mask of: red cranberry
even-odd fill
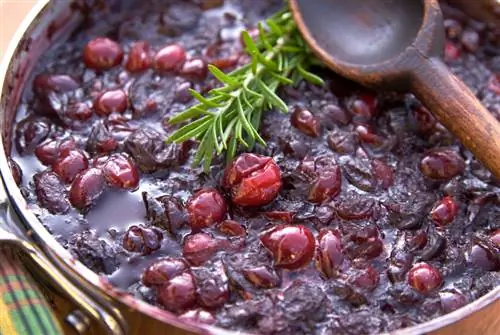
[[[204,233],[197,233],[192,235],[188,235],[184,240],[183,249],[183,254],[185,259],[191,264],[195,266],[199,266],[208,260],[218,251],[219,247],[218,241],[214,239],[211,235]]]
[[[185,272],[173,278],[166,284],[162,286],[158,289],[158,303],[162,305],[167,309],[174,312],[179,312],[194,307],[196,300],[196,287],[193,276],[189,272]]]
[[[202,228],[210,226],[214,223],[220,222],[225,216],[227,209],[226,202],[219,192],[215,189],[209,188],[200,190],[196,193],[188,200],[186,208],[188,213],[188,222],[193,230],[198,230]]]
[[[490,239],[493,244],[497,247],[500,248],[500,229],[497,230],[491,234]]]
[[[349,237],[350,243],[346,244],[344,251],[349,257],[355,259],[359,258],[366,259],[370,259],[378,257],[384,250],[384,244],[380,237],[379,230],[375,225],[372,224],[364,227],[360,227],[356,225],[351,226],[353,231],[349,232]]]
[[[264,288],[266,289],[276,287],[280,285],[281,281],[280,277],[271,269],[265,266],[254,267],[243,270],[243,273],[246,279],[253,284],[256,288]]]
[[[55,173],[66,183],[70,183],[74,180],[78,173],[88,168],[89,163],[87,158],[85,154],[80,150],[68,150],[61,153],[58,159],[53,163],[52,168]]]
[[[227,188],[231,190],[232,199],[233,203],[242,206],[260,206],[268,204],[277,196],[281,186],[281,174],[278,166],[271,157],[262,156],[249,153],[244,153],[234,160],[225,170],[223,181],[223,185]]]
[[[105,181],[101,170],[96,168],[91,168],[81,172],[81,173],[77,175],[72,184],[70,189],[69,198],[70,201],[73,206],[81,210],[82,210],[88,207],[100,196],[104,189],[104,185]]]
[[[374,290],[377,286],[379,282],[379,274],[373,266],[369,265],[364,269],[360,270],[357,274],[349,277],[349,282],[354,285],[363,289],[370,290]]]
[[[69,105],[65,114],[69,119],[76,121],[85,121],[89,120],[92,116],[93,113],[91,108],[85,103],[79,102],[72,104]]]
[[[437,121],[436,121],[435,117],[431,114],[429,110],[423,106],[418,106],[417,108],[413,108],[412,110],[413,112],[413,116],[416,122],[418,127],[418,131],[423,134],[427,134],[431,132],[435,127]]]
[[[127,95],[124,91],[120,89],[116,89],[102,93],[97,99],[94,105],[97,113],[101,116],[106,116],[114,112],[123,113],[128,107],[128,99]]]
[[[264,246],[270,251],[274,258],[274,262],[275,266],[288,269],[296,269],[304,266],[310,262],[314,255],[315,243],[314,237],[309,229],[301,225],[294,226],[288,225],[279,225],[261,235],[260,239]]]
[[[355,152],[357,145],[358,141],[356,135],[350,132],[346,132],[337,130],[330,134],[327,138],[327,142],[330,149],[340,154],[351,153]]]
[[[150,287],[158,285],[162,285],[171,279],[179,275],[188,270],[188,266],[185,261],[179,258],[164,258],[157,261],[151,265],[146,269],[142,275],[142,283],[146,286]]]
[[[459,59],[461,53],[459,47],[453,43],[446,40],[445,45],[444,54],[444,58],[446,62],[453,62]]]
[[[314,137],[318,137],[320,134],[320,125],[319,121],[309,110],[298,107],[294,111],[291,116],[291,124],[305,134]]]
[[[468,303],[468,299],[462,294],[458,292],[454,291],[445,291],[439,293],[441,305],[442,308],[445,313],[449,313],[458,309],[464,306]]]
[[[375,158],[372,162],[373,173],[378,182],[379,186],[383,188],[383,189],[387,189],[391,186],[393,185],[394,179],[394,171],[389,165],[382,161]]]
[[[440,180],[448,180],[458,175],[462,174],[465,168],[465,163],[462,157],[456,152],[450,149],[438,149],[430,152],[420,161],[420,169],[423,174],[429,178]]]
[[[98,37],[88,42],[84,49],[83,53],[83,57],[85,65],[89,68],[97,70],[106,70],[116,66],[120,64],[123,58],[124,53],[122,47],[116,42],[108,38]]]
[[[134,190],[138,188],[139,184],[139,175],[138,170],[134,162],[123,154],[118,154],[110,157],[103,166],[103,173],[106,180],[109,185],[118,188]]]
[[[23,177],[22,171],[20,167],[13,159],[9,158],[8,162],[13,178],[15,182],[18,186],[21,184],[22,180],[22,175]]]
[[[94,154],[100,154],[109,153],[115,150],[118,146],[118,142],[111,134],[107,127],[101,122],[93,127],[88,138],[86,148],[87,152]]]
[[[336,276],[338,270],[343,263],[344,257],[342,250],[341,240],[339,231],[332,229],[324,229],[320,231],[317,239],[316,254],[316,266],[318,269],[325,277],[330,278]]]
[[[140,253],[143,255],[148,255],[157,250],[161,247],[161,242],[163,238],[163,234],[160,230],[153,228],[147,228],[139,226],[133,226],[129,227],[123,239],[123,248],[131,252]]]
[[[76,79],[68,75],[58,74],[38,74],[34,79],[33,84],[33,88],[36,94],[44,96],[51,92],[57,92],[59,93],[71,91],[78,89],[80,85]]]
[[[197,58],[192,58],[194,59],[187,60],[182,67],[180,71],[181,75],[190,80],[195,80],[202,81],[207,77],[208,73],[208,68],[206,63],[203,59]]]
[[[314,203],[322,203],[331,199],[335,197],[340,193],[341,187],[341,171],[339,165],[335,165],[319,171],[318,176],[310,188],[308,196],[308,200]]]
[[[500,257],[499,253],[491,248],[487,245],[483,243],[478,243],[472,247],[468,256],[468,262],[480,268],[484,269],[488,271],[496,271],[500,270]]]
[[[360,124],[356,126],[355,130],[359,137],[360,141],[365,143],[374,145],[375,146],[380,146],[383,142],[383,138],[375,133],[374,129],[368,125],[362,124]]]
[[[452,222],[455,218],[458,212],[458,207],[455,201],[451,197],[447,196],[440,200],[440,202],[432,209],[430,214],[432,219],[436,224],[440,226],[444,226]]]
[[[377,100],[375,95],[366,93],[361,95],[350,98],[346,103],[346,108],[353,116],[362,118],[363,119],[370,119],[375,115],[377,106]]]
[[[219,231],[224,234],[230,236],[245,236],[246,234],[246,230],[244,226],[237,222],[232,220],[226,220],[222,222],[218,225],[218,227]]]
[[[426,263],[420,263],[413,266],[410,270],[408,274],[408,283],[416,290],[422,293],[428,293],[441,286],[443,281],[442,277],[440,273],[437,269]]]
[[[264,213],[265,216],[269,219],[273,220],[280,221],[287,224],[292,224],[295,216],[295,212],[287,211],[269,211]]]
[[[73,138],[69,138],[61,141],[59,140],[52,140],[46,141],[39,145],[35,150],[35,154],[41,163],[48,166],[53,164],[59,156],[62,151],[72,150],[76,148],[76,144]]]
[[[373,208],[376,202],[371,198],[364,196],[360,196],[355,193],[349,193],[347,197],[339,202],[336,207],[337,215],[341,218],[345,220],[359,220],[371,218],[373,215]]]
[[[175,44],[166,46],[157,52],[154,59],[154,65],[157,70],[164,71],[172,71],[178,69],[182,67],[186,60],[186,54],[185,50],[182,46]]]
[[[220,69],[224,71],[232,68],[236,66],[238,63],[240,56],[240,54],[232,54],[227,57],[215,59],[211,60],[210,63],[211,64]]]
[[[143,71],[148,69],[151,65],[152,61],[152,57],[150,47],[148,42],[143,41],[139,41],[133,43],[129,52],[127,61],[125,66],[128,71],[134,73]]]
[[[216,321],[214,317],[210,312],[203,310],[199,309],[195,309],[197,310],[191,310],[186,312],[179,316],[179,319],[185,321],[210,325],[214,323]]]

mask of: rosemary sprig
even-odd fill
[[[199,103],[172,117],[169,122],[173,124],[188,121],[190,122],[174,132],[167,140],[168,142],[181,143],[189,139],[200,140],[193,164],[197,165],[202,161],[205,172],[209,170],[214,153],[220,156],[225,150],[227,161],[231,161],[240,145],[250,151],[256,143],[266,146],[265,142],[259,134],[262,113],[274,107],[284,113],[288,111],[288,106],[275,92],[280,85],[295,85],[303,79],[316,84],[323,84],[323,80],[307,70],[312,62],[317,62],[303,41],[289,11],[284,9],[265,21],[266,26],[259,24],[259,37],[255,42],[246,30],[242,34],[246,52],[252,58],[249,63],[227,74],[211,64],[208,69],[214,77],[222,83],[222,87],[212,89],[205,97],[191,89],[191,93]]]

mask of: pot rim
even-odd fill
[[[86,286],[90,286],[100,294],[120,302],[129,308],[138,311],[162,322],[187,331],[196,332],[200,334],[243,334],[240,332],[233,332],[222,328],[196,324],[179,320],[178,317],[169,312],[149,304],[133,297],[125,291],[112,287],[105,278],[99,275],[74,258],[48,231],[41,222],[29,208],[28,204],[23,196],[12,175],[8,163],[8,158],[2,136],[0,140],[0,174],[11,204],[15,210],[27,234],[49,257],[54,257],[65,265],[63,272]],[[411,327],[397,330],[389,334],[396,335],[408,335],[425,333],[443,328],[467,317],[500,299],[500,287],[497,287],[490,292],[455,311]],[[38,0],[19,26],[9,44],[0,64],[0,98],[8,92],[6,82],[13,59],[24,38],[37,24],[40,17],[50,4],[52,0]]]

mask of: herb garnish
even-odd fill
[[[231,161],[240,145],[249,150],[257,143],[267,145],[258,132],[263,111],[274,108],[284,113],[288,112],[288,106],[275,92],[280,85],[296,85],[303,79],[316,84],[323,84],[323,80],[307,70],[317,60],[303,41],[289,10],[284,9],[265,21],[266,29],[262,23],[258,25],[259,35],[255,42],[245,30],[242,34],[246,52],[252,60],[246,65],[226,74],[213,65],[209,65],[209,70],[215,78],[221,82],[224,86],[210,90],[206,97],[193,90],[189,91],[199,103],[174,116],[169,122],[174,124],[186,121],[190,122],[174,132],[167,140],[168,142],[181,143],[189,139],[200,140],[193,164],[197,165],[202,161],[205,171],[209,170],[214,153],[220,156],[225,150],[227,161]]]

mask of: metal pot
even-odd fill
[[[0,104],[1,108],[0,121],[2,136],[0,143],[0,171],[3,182],[4,189],[0,189],[0,200],[3,223],[0,228],[0,242],[22,250],[27,262],[34,262],[37,266],[33,272],[49,289],[49,294],[54,295],[68,313],[66,318],[67,324],[79,333],[97,333],[96,329],[102,328],[106,333],[119,335],[142,333],[151,334],[231,334],[220,328],[191,324],[180,320],[172,314],[134,298],[123,292],[112,287],[107,281],[73,258],[68,251],[61,246],[27,207],[27,203],[16,184],[9,169],[7,158],[9,152],[12,126],[25,83],[28,81],[32,67],[54,41],[62,42],[70,34],[83,19],[81,13],[73,9],[75,3],[83,4],[84,0],[69,1],[59,0],[44,0],[38,2],[21,25],[7,51],[0,69],[1,97]],[[476,318],[478,322],[466,322],[472,325],[490,323],[497,331],[500,326],[494,327],[500,321],[493,309],[498,309],[500,300],[500,286],[481,298],[454,312],[408,329],[401,330],[394,333],[398,335],[426,333],[439,330],[439,334],[457,334],[459,329],[465,334],[477,333],[478,328],[465,328],[464,318]],[[119,9],[127,9],[134,1],[110,0],[106,2]],[[7,227],[9,233],[1,227]]]

